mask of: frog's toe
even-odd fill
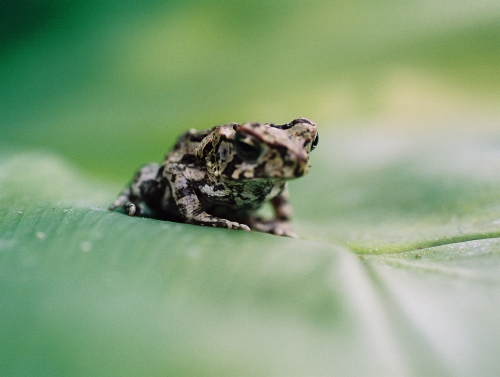
[[[125,207],[126,210],[128,215],[130,216],[134,216],[136,213],[137,209],[136,205],[130,202],[126,204]]]
[[[298,238],[298,235],[294,232],[288,229],[288,230],[279,229],[275,229],[274,234],[281,236],[283,236],[293,238]]]
[[[267,233],[273,234],[279,236],[284,236],[294,238],[298,238],[298,235],[292,231],[290,223],[286,221],[270,220],[265,220],[257,218],[252,218],[251,223],[252,229],[262,232]]]
[[[121,195],[115,200],[116,201],[109,206],[109,210],[112,211],[118,208],[122,207],[127,203],[128,199],[129,198],[125,195]]]
[[[273,230],[273,232],[272,233],[279,236],[284,236],[294,238],[298,238],[298,235],[294,232],[291,230],[289,226],[276,226]]]
[[[241,229],[247,231],[251,231],[251,229],[245,224],[241,224],[237,222],[228,222],[227,225],[228,229]]]
[[[251,230],[249,226],[245,224],[238,224],[240,225],[240,229],[244,230],[245,231],[250,232]]]

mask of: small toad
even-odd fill
[[[130,216],[138,215],[173,221],[233,229],[254,230],[292,237],[296,237],[290,226],[291,208],[288,202],[287,180],[303,176],[310,168],[309,153],[318,145],[318,135],[315,122],[301,117],[283,125],[252,123],[231,123],[203,131],[190,130],[181,136],[162,164],[151,163],[138,171],[129,187],[125,189],[109,209],[123,208]],[[266,220],[257,215],[257,210],[268,200],[274,209],[275,218]]]

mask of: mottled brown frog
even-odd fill
[[[300,118],[283,125],[252,123],[231,123],[200,132],[191,130],[181,136],[161,166],[155,163],[147,165],[140,169],[131,183],[111,206],[110,210],[123,207],[130,216],[138,215],[173,221],[233,229],[256,230],[285,236],[296,237],[290,226],[291,208],[288,202],[287,181],[305,175],[310,167],[309,154],[318,145],[318,135],[315,122],[305,118]],[[265,220],[258,216],[256,212],[267,200],[272,204],[276,218]]]

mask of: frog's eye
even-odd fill
[[[311,145],[311,151],[315,149],[317,146],[319,142],[319,134],[317,133]]]
[[[258,159],[262,152],[262,148],[260,144],[256,141],[246,135],[241,133],[237,133],[234,140],[234,143],[237,154],[244,160],[250,161],[254,161]]]

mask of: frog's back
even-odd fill
[[[169,151],[166,157],[166,161],[173,162],[179,162],[183,160],[195,158],[195,152],[196,148],[200,145],[201,141],[212,132],[212,129],[205,130],[201,131],[196,131],[195,129],[191,129],[180,136],[173,148]]]

